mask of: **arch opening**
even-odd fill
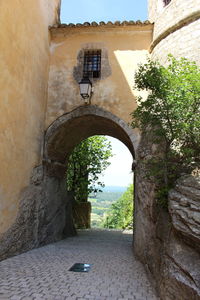
[[[73,217],[76,229],[100,228],[119,229],[132,229],[133,221],[133,175],[132,168],[133,156],[125,145],[117,139],[109,136],[96,135],[86,139],[76,146],[70,155],[67,163],[66,182],[66,187],[68,192],[72,193],[74,197],[72,205]]]
[[[135,151],[137,148],[139,141],[139,133],[133,130],[122,120],[110,113],[96,106],[84,106],[78,108],[71,112],[60,117],[50,125],[46,132],[44,147],[44,156],[43,160],[45,184],[46,202],[46,217],[41,221],[41,228],[45,229],[43,231],[41,243],[46,243],[46,239],[51,241],[60,239],[66,236],[74,235],[76,232],[73,222],[72,211],[72,197],[68,193],[67,195],[65,177],[67,159],[73,150],[75,146],[88,137],[96,135],[108,135],[121,141],[130,151],[134,161],[135,157]],[[49,225],[45,227],[48,218],[49,222]],[[50,218],[49,211],[52,215]]]

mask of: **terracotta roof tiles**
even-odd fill
[[[61,28],[78,27],[99,27],[104,26],[108,27],[113,26],[121,26],[138,25],[147,25],[151,24],[148,20],[144,21],[136,20],[138,21],[134,21],[130,20],[132,21],[118,21],[112,22],[110,21],[106,22],[102,21],[98,23],[94,21],[90,23],[90,22],[79,23],[73,24],[75,23],[63,24],[57,24],[50,27],[51,28]]]

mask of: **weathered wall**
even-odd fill
[[[169,192],[169,213],[170,213],[172,229],[170,233],[169,239],[165,241],[165,246],[166,250],[164,258],[163,269],[163,280],[161,286],[161,295],[165,296],[165,298],[181,300],[194,299],[200,299],[200,200],[200,178],[191,176],[184,176],[179,179],[174,189]]]
[[[72,217],[72,197],[66,190],[65,184],[66,164],[67,157],[78,143],[82,140],[90,136],[98,134],[107,134],[116,137],[125,143],[134,157],[134,149],[138,148],[139,136],[138,132],[131,129],[124,121],[96,106],[88,105],[76,109],[70,113],[66,114],[55,120],[47,130],[44,139],[44,155],[40,166],[35,167],[31,173],[30,184],[25,188],[21,194],[21,199],[17,217],[13,223],[5,233],[1,235],[0,244],[0,260],[5,258],[47,243],[52,242],[67,236],[76,234]]]
[[[73,226],[72,217],[72,212],[70,198],[66,194],[65,181],[59,178],[46,176],[43,166],[39,166],[33,170],[29,187],[26,188],[21,195],[21,199],[17,216],[14,223],[5,233],[1,235],[0,246],[0,260],[1,260],[10,256],[15,255],[41,245],[62,239],[66,235],[75,234],[75,230]]]
[[[149,131],[142,134],[141,140],[137,152],[137,163],[135,171],[135,188],[134,221],[134,251],[140,260],[147,268],[151,274],[157,282],[157,290],[162,277],[161,272],[161,258],[163,254],[163,241],[168,234],[168,230],[162,230],[165,228],[162,223],[168,224],[168,215],[165,214],[159,218],[159,214],[156,206],[155,195],[155,183],[152,177],[146,177],[149,171],[147,166],[148,160],[162,153],[162,147],[152,143],[152,136]],[[157,221],[159,223],[158,228],[160,232],[157,232]],[[163,219],[165,218],[164,222],[160,222],[158,221]],[[159,234],[159,238],[157,238],[157,234]]]
[[[162,300],[185,300],[189,299],[196,300],[200,300],[200,250],[199,246],[200,230],[200,177],[185,176],[179,179],[174,190],[171,190],[169,196],[169,213],[161,208],[156,202],[155,195],[155,183],[152,177],[147,178],[147,164],[148,160],[155,156],[160,155],[163,147],[153,144],[151,134],[147,133],[142,136],[137,154],[138,160],[136,170],[135,213],[134,250],[139,259],[143,262],[147,269],[154,278],[154,282]]]
[[[148,169],[146,164],[153,156],[162,155],[162,146],[153,145],[151,133],[143,133],[137,153],[136,181],[135,202],[135,219],[134,250],[139,259],[143,262],[147,269],[154,278],[154,282],[162,300],[185,300],[189,299],[196,300],[200,300],[200,253],[199,249],[200,223],[200,183],[199,178],[188,176],[181,178],[177,183],[176,188],[169,193],[169,212],[165,211],[156,203],[155,190],[155,183],[153,178],[147,178]],[[167,55],[170,53],[177,57],[183,56],[200,63],[199,53],[200,33],[200,20],[199,1],[193,0],[184,1],[178,0],[173,0],[165,8],[162,0],[149,0],[149,18],[151,22],[155,22],[154,26],[153,41],[150,48],[153,59],[157,59],[163,64],[167,64]]]
[[[34,166],[39,163],[44,125],[45,112],[46,108],[48,69],[49,65],[49,37],[48,26],[56,23],[58,19],[57,10],[59,4],[59,0],[53,0],[49,6],[50,1],[46,0],[29,0],[23,1],[17,0],[13,0],[11,5],[10,1],[0,1],[0,68],[1,72],[0,81],[0,97],[1,101],[0,118],[0,159],[1,163],[0,174],[0,233],[5,232],[15,220],[18,210],[21,191],[29,184],[30,173]]]
[[[166,38],[160,41],[154,49],[152,53],[152,57],[159,60],[164,65],[167,61],[167,56],[170,52],[173,56],[178,57],[185,57],[200,64],[199,48],[200,40],[200,19],[198,20],[193,22],[183,27],[167,36]]]
[[[80,229],[86,228],[84,229],[91,228],[91,213],[92,209],[91,204],[90,202],[83,202],[81,203],[74,203],[73,208],[73,216],[74,222],[76,226],[76,228],[82,228]]]
[[[189,59],[194,60],[200,63],[200,59],[198,54],[199,50],[200,34],[199,35],[200,25],[200,15],[199,0],[190,0],[186,1],[178,0],[172,0],[168,5],[164,7],[163,0],[149,0],[149,21],[154,22],[153,41],[150,49],[152,52],[153,58],[158,58],[162,63],[166,63],[168,53],[172,53],[176,57],[184,56]]]
[[[148,3],[148,13],[149,21],[153,23],[154,23],[153,40],[154,40],[165,31],[170,28],[176,25],[180,24],[181,21],[188,18],[188,16],[197,16],[200,12],[199,4],[199,0],[189,0],[185,1],[179,0],[172,0],[168,5],[164,6],[163,1],[164,0],[149,0]]]
[[[91,100],[92,104],[100,107],[112,113],[126,121],[130,121],[130,113],[136,108],[135,97],[137,92],[133,90],[134,80],[134,72],[139,62],[144,62],[146,58],[151,41],[152,31],[152,25],[148,24],[134,24],[136,25],[119,26],[115,25],[83,26],[78,26],[72,27],[63,25],[57,28],[52,28],[51,31],[52,40],[51,45],[51,59],[49,81],[46,126],[47,126],[58,117],[64,113],[71,111],[77,107],[83,105],[83,101],[80,96],[78,83],[82,77],[82,70],[80,66],[80,57],[84,49],[102,49],[102,66],[101,79],[94,82],[94,93]]]

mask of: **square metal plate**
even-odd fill
[[[78,272],[89,272],[90,268],[91,270],[91,266],[90,264],[80,263],[75,263],[69,270],[69,271]]]

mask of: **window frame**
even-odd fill
[[[88,50],[84,50],[83,69],[83,78],[95,79],[99,79],[101,76],[101,59],[102,53],[101,49],[86,49]]]

